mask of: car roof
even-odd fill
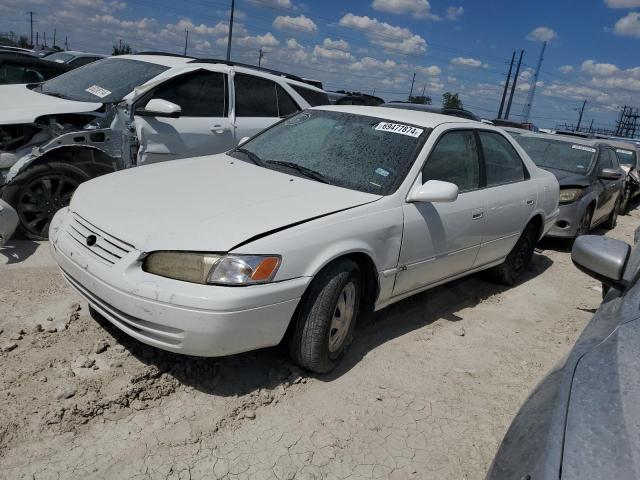
[[[179,67],[184,66],[194,59],[192,57],[176,56],[164,55],[159,53],[157,54],[151,54],[137,55],[139,54],[121,55],[110,58],[134,60],[161,65],[172,68],[173,67]]]
[[[638,150],[638,146],[631,141],[627,141],[614,139],[603,139],[602,142],[612,146],[619,149],[623,149],[631,151]]]
[[[76,51],[70,50],[65,50],[67,51],[54,52],[52,55],[56,53],[64,53],[73,55],[77,57],[89,56],[94,57],[105,57],[105,55],[104,54],[100,54],[87,52]]]
[[[321,110],[341,112],[345,113],[368,116],[377,117],[397,122],[406,123],[419,126],[426,128],[434,128],[439,125],[446,123],[466,123],[477,126],[486,126],[479,122],[459,117],[453,117],[449,115],[413,110],[393,108],[378,106],[329,105],[328,105],[314,107],[313,110]]]
[[[543,138],[544,139],[553,140],[579,145],[589,146],[594,148],[602,144],[606,144],[606,142],[600,139],[588,138],[582,137],[557,134],[535,133],[531,132],[529,133],[524,133],[521,137]]]

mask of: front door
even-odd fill
[[[460,193],[456,201],[449,203],[408,203],[403,206],[404,216],[404,231],[399,262],[399,269],[394,290],[394,295],[406,293],[461,273],[473,267],[482,239],[486,215],[487,199],[486,192],[480,188],[480,166],[477,143],[473,130],[457,130],[444,133],[438,141],[429,156],[421,172],[421,181],[440,180],[454,183],[458,186]]]
[[[227,75],[217,72],[198,70],[171,79],[161,84],[135,104],[135,109],[142,108],[150,100],[154,98],[164,99],[181,107],[181,112],[178,118],[153,117],[134,115],[136,133],[139,140],[138,164],[148,163],[224,152],[234,147],[236,143],[234,128],[228,113],[229,108]]]
[[[598,193],[598,204],[594,216],[594,223],[598,223],[605,218],[609,216],[614,207],[618,196],[618,192],[621,191],[620,186],[623,180],[612,180],[599,178],[599,175],[603,168],[612,169],[619,168],[616,155],[612,149],[604,147],[600,151],[595,173],[596,177],[594,188]]]

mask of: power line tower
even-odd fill
[[[259,50],[258,65],[259,69],[261,66],[261,62],[264,57],[264,54],[262,46]]]
[[[529,120],[531,110],[533,102],[539,75],[544,56],[544,54],[547,44],[544,40],[542,47],[540,55],[536,69],[534,74],[527,101],[523,109],[522,118],[522,123],[527,123]]]
[[[512,104],[513,98],[517,84],[518,78],[523,57],[524,53],[524,50],[521,50],[515,74],[513,83],[511,89],[510,95],[507,106],[504,119],[508,119]]]
[[[514,49],[512,57],[505,84],[500,105],[497,118],[500,119],[502,118],[503,110],[510,81],[513,67],[515,60],[516,51]]]
[[[579,131],[583,115],[587,101],[586,99],[585,99],[580,110],[577,126],[574,130],[575,131]]]
[[[640,117],[640,113],[637,107],[635,108],[624,105],[619,119],[616,123],[615,135],[617,136],[633,138],[640,127],[639,121]]]

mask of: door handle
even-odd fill
[[[527,199],[526,204],[529,206],[533,206],[535,203],[534,199]]]
[[[483,218],[484,214],[483,210],[478,212],[473,212],[472,214],[472,218],[473,220],[477,220]]]
[[[211,131],[219,134],[229,130],[230,128],[226,126],[220,125],[214,125],[211,127]]]

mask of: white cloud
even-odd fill
[[[312,20],[304,15],[297,16],[299,17],[283,16],[278,16],[274,19],[273,24],[274,27],[282,30],[314,34],[318,32],[318,27]]]
[[[587,60],[582,63],[581,68],[582,72],[590,75],[599,76],[610,76],[620,71],[620,70],[616,65],[608,63],[597,63],[593,60]]]
[[[385,22],[381,22],[376,19],[365,16],[357,16],[349,12],[341,18],[339,22],[340,26],[356,29],[364,32],[367,37],[372,44],[382,47],[388,51],[397,52],[408,54],[421,54],[427,51],[427,43],[422,37],[413,33],[409,29],[391,25]]]
[[[479,60],[473,58],[459,57],[455,57],[450,60],[450,64],[458,67],[471,68],[488,68],[488,65]]]
[[[211,43],[208,41],[203,41],[195,44],[195,48],[197,51],[201,51],[210,49],[211,47]]]
[[[248,35],[238,39],[238,44],[242,46],[251,47],[274,47],[280,44],[279,40],[276,39],[271,32],[267,32],[266,34],[253,36]]]
[[[542,94],[546,96],[565,98],[570,98],[577,101],[581,101],[587,98],[600,103],[608,103],[612,100],[609,95],[597,89],[580,85],[574,85],[558,83],[554,83],[542,89]]]
[[[331,38],[325,38],[323,42],[323,46],[327,48],[339,49],[340,50],[345,50],[345,51],[350,49],[350,47],[349,43],[344,40],[340,39],[336,40],[332,40]]]
[[[286,43],[287,48],[295,50],[300,49],[304,49],[304,47],[296,40],[297,39],[291,38],[287,40]]]
[[[295,8],[291,0],[247,0],[251,3],[258,6],[263,6],[276,8],[287,9],[293,9]]]
[[[374,10],[397,14],[410,14],[415,18],[427,18],[435,20],[439,20],[438,16],[431,13],[431,7],[428,0],[373,0],[371,6]]]
[[[446,12],[446,16],[447,20],[453,21],[457,21],[463,14],[465,9],[461,6],[455,7],[456,6],[451,6],[447,8]]]
[[[610,8],[629,9],[636,8],[640,7],[640,0],[605,0],[605,4]]]
[[[358,61],[354,63],[349,66],[350,69],[359,71],[364,70],[370,70],[374,72],[384,69],[387,70],[396,68],[397,64],[395,61],[388,59],[384,61],[379,60],[371,57],[363,57]]]
[[[442,71],[438,66],[434,65],[426,67],[424,66],[418,66],[416,67],[416,71],[425,75],[430,76],[435,76],[439,75],[443,72]]]
[[[313,52],[313,55],[316,57],[340,61],[354,61],[355,59],[351,53],[342,50],[330,49],[325,48],[319,45],[315,45]]]
[[[592,84],[599,87],[604,88],[618,88],[631,91],[640,92],[640,79],[633,78],[627,77],[610,77],[606,78],[592,78]]]
[[[527,40],[534,41],[545,41],[550,42],[557,39],[558,37],[557,33],[552,29],[548,27],[542,26],[536,28],[529,33],[526,37]]]
[[[561,73],[566,75],[567,74],[574,72],[574,67],[570,65],[564,65],[558,68],[558,69]]]
[[[624,17],[623,17],[617,21],[614,27],[614,32],[618,35],[624,36],[635,37],[640,38],[640,12],[631,12]]]

